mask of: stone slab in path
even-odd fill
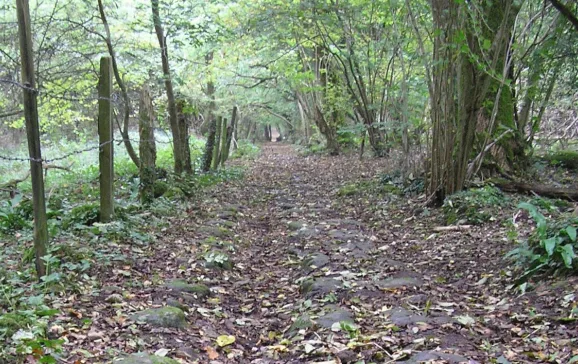
[[[130,319],[137,322],[142,322],[152,325],[150,326],[169,328],[184,328],[186,325],[186,318],[184,313],[181,309],[174,307],[163,307],[161,308],[152,308],[133,314]]]
[[[162,357],[145,353],[135,353],[122,358],[115,359],[112,364],[178,364],[179,362],[173,359],[165,357]]]

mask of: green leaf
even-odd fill
[[[566,232],[568,236],[572,242],[576,242],[577,234],[577,229],[573,226],[569,226],[567,227],[566,228]]]
[[[566,268],[571,269],[573,260],[576,257],[574,252],[573,247],[571,244],[567,244],[563,246],[562,246],[560,250],[560,253],[565,264]]]
[[[543,241],[544,247],[548,255],[548,256],[552,256],[556,247],[557,243],[557,237],[552,237]]]
[[[220,335],[216,340],[217,345],[220,347],[224,347],[230,345],[234,343],[236,339],[235,336],[229,335]]]
[[[578,363],[578,355],[576,355],[572,357],[568,363],[568,364],[577,363]]]

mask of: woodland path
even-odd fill
[[[576,324],[556,322],[554,318],[563,307],[562,297],[572,288],[545,286],[520,298],[506,290],[508,283],[501,258],[508,249],[504,231],[499,228],[475,228],[469,231],[433,234],[432,227],[441,224],[438,217],[413,216],[417,208],[406,198],[359,196],[340,196],[338,189],[348,182],[369,181],[385,168],[385,161],[370,160],[359,162],[355,157],[299,157],[290,146],[273,143],[264,146],[262,156],[250,164],[245,179],[222,184],[212,189],[182,217],[159,235],[159,241],[135,258],[135,263],[125,268],[141,286],[130,289],[111,286],[102,288],[94,309],[99,313],[92,327],[94,341],[84,346],[104,359],[111,351],[161,353],[185,363],[335,363],[364,362],[507,363],[543,362],[539,356],[557,353],[568,356],[576,347]],[[147,309],[175,305],[186,313],[164,312],[166,320],[159,319],[154,311],[131,319],[149,323],[136,325],[121,317]],[[111,305],[116,289],[124,291],[122,302]]]

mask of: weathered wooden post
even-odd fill
[[[100,222],[109,222],[112,218],[114,214],[114,195],[113,188],[114,176],[113,145],[112,110],[111,105],[112,83],[112,78],[111,57],[102,57],[100,63],[100,75],[98,87],[99,107],[98,125],[99,141],[100,191]]]
[[[154,183],[156,179],[156,146],[153,125],[154,115],[154,111],[148,86],[144,85],[141,94],[139,108],[139,127],[140,143],[139,147],[140,167],[140,197],[141,203],[146,204],[151,203],[154,199]]]
[[[218,168],[220,157],[220,148],[221,130],[223,126],[223,118],[219,116],[217,119],[216,128],[216,132],[214,141],[213,152],[213,157],[211,165],[211,169],[215,170]]]
[[[28,0],[16,0],[19,35],[21,66],[21,75],[23,87],[23,93],[24,111],[29,152],[33,200],[35,262],[38,278],[45,276],[46,272],[46,263],[42,258],[47,254],[48,236],[44,184],[42,169],[42,161],[37,103],[37,93],[35,80],[30,16]]]
[[[224,148],[221,157],[221,165],[224,165],[228,158],[229,157],[231,145],[236,127],[238,108],[237,106],[234,106],[232,111],[231,122],[227,129],[226,137],[226,141],[224,144]]]
[[[226,118],[223,118],[221,129],[220,143],[219,150],[219,159],[217,162],[218,165],[222,165],[224,163],[223,159],[224,157],[225,149],[227,142],[227,124],[228,122]]]
[[[212,119],[209,119],[209,132],[207,137],[203,159],[203,164],[202,168],[203,172],[208,172],[211,168],[213,157],[214,145],[216,134],[216,119],[211,115],[208,116]]]

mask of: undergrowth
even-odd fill
[[[76,168],[70,172],[51,170],[46,182],[46,194],[50,245],[46,256],[42,257],[47,267],[47,273],[39,282],[35,274],[32,222],[32,206],[29,180],[21,183],[10,197],[7,192],[0,203],[0,259],[3,263],[0,269],[0,343],[0,359],[19,364],[26,357],[45,363],[56,363],[62,349],[62,341],[50,339],[59,335],[61,311],[50,306],[64,296],[92,292],[98,287],[98,275],[107,272],[117,264],[131,264],[131,259],[127,252],[142,249],[156,241],[156,232],[168,227],[168,217],[183,214],[188,204],[188,199],[197,197],[202,189],[220,182],[243,177],[243,169],[224,169],[206,174],[199,173],[203,142],[195,139],[190,144],[196,173],[191,176],[175,176],[165,172],[172,167],[172,150],[169,144],[160,144],[158,152],[159,182],[167,187],[150,206],[142,206],[139,201],[139,184],[138,171],[122,148],[117,148],[115,159],[115,219],[108,223],[99,223],[99,206],[97,152],[92,155],[80,154],[71,157]],[[2,179],[19,178],[23,173],[18,170],[13,170]],[[57,154],[61,150],[48,148],[47,154]],[[5,171],[11,166],[1,165],[0,170]],[[90,319],[83,319],[84,324],[90,326]]]
[[[519,246],[508,253],[507,257],[514,261],[520,272],[517,282],[523,285],[531,278],[537,274],[544,273],[551,275],[558,275],[578,273],[578,263],[575,252],[578,248],[577,230],[578,226],[578,218],[575,214],[566,212],[546,216],[543,212],[552,212],[558,209],[544,199],[539,206],[535,198],[534,201],[521,203],[517,206],[528,213],[535,225],[535,229],[531,233],[528,238],[519,241]]]
[[[443,204],[442,209],[447,224],[464,223],[472,224],[476,225],[495,220],[500,211],[511,204],[510,200],[502,191],[495,187],[489,185],[479,188],[474,188],[462,191],[447,197]]]

